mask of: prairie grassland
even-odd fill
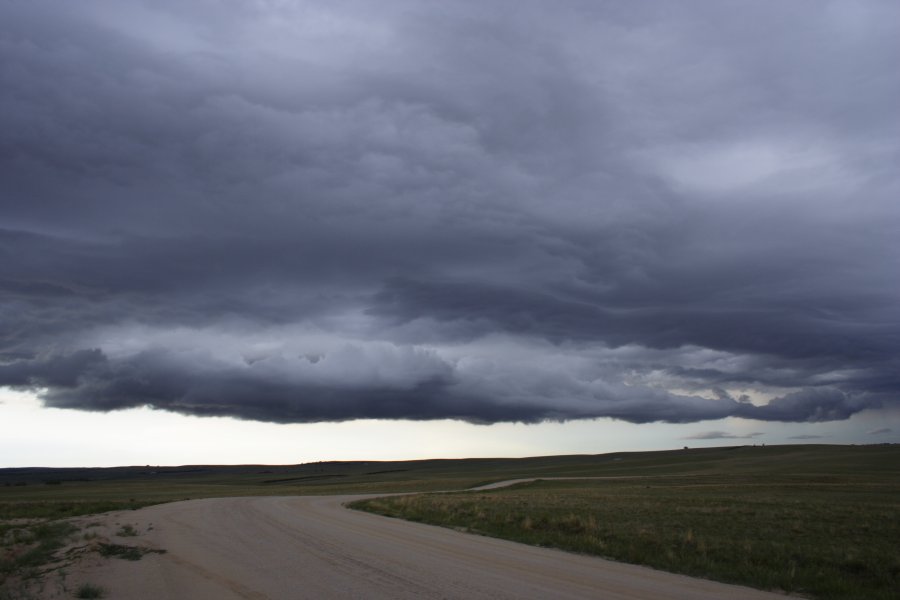
[[[521,478],[572,476],[634,477],[711,475],[715,473],[788,475],[800,473],[812,476],[864,475],[874,477],[900,477],[900,445],[856,446],[797,445],[758,447],[746,446],[651,452],[627,452],[597,455],[554,456],[513,459],[459,459],[379,462],[373,461],[307,463],[295,465],[272,465],[86,468],[80,469],[0,469],[0,521],[12,518],[58,518],[188,499],[235,496],[282,495],[359,494],[461,490],[496,481]]]
[[[270,465],[88,468],[80,469],[0,469],[0,600],[6,598],[3,581],[20,581],[53,567],[55,553],[72,534],[68,518],[186,499],[230,496],[352,494],[460,490],[495,481],[534,477],[586,476],[620,478],[597,482],[549,482],[495,492],[421,496],[369,502],[368,509],[526,542],[592,553],[670,570],[768,588],[808,592],[822,598],[889,598],[898,587],[900,445],[856,446],[798,445],[794,446],[740,447],[505,459],[328,462],[293,465]]]
[[[705,475],[644,477],[598,481],[542,481],[494,491],[393,497],[355,502],[351,507],[388,515],[536,545],[554,547],[716,580],[810,596],[821,599],[894,599],[900,587],[900,481],[896,476],[852,476],[742,474],[735,476],[718,473]]]

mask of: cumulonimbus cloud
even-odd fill
[[[434,6],[416,2],[270,3],[216,9],[178,2],[84,1],[76,7],[41,1],[0,5],[0,385],[37,391],[48,405],[99,411],[146,405],[182,413],[287,422],[372,418],[457,419],[480,423],[609,417],[635,422],[692,422],[732,416],[766,421],[813,422],[847,419],[860,411],[895,406],[900,382],[898,248],[896,68],[898,8],[891,3],[724,7],[613,3],[547,9],[536,3],[498,1]]]

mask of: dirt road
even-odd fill
[[[620,599],[744,599],[785,598],[781,596],[543,548],[539,548],[348,510],[341,504],[356,497],[334,496],[326,497],[282,497],[228,498],[186,501],[107,515],[104,529],[114,543],[153,546],[167,550],[165,554],[148,554],[138,562],[98,557],[69,574],[68,597],[83,581],[101,585],[108,591],[107,598],[160,599],[372,599],[390,598],[541,599],[589,598]],[[125,525],[132,525],[140,535],[119,538],[111,533]]]

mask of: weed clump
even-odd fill
[[[117,530],[116,535],[120,537],[134,537],[138,535],[138,531],[130,524],[127,524],[122,526]]]
[[[105,589],[99,586],[88,583],[84,583],[75,591],[75,597],[81,599],[94,599],[103,598],[105,595]]]
[[[39,574],[41,567],[54,560],[56,551],[63,547],[70,536],[77,531],[76,527],[66,522],[39,522],[8,529],[2,537],[2,546],[0,546],[0,586],[11,576],[17,576],[22,579],[31,579]]]
[[[130,546],[110,543],[101,543],[98,547],[99,554],[104,557],[111,557],[134,561],[140,560],[144,555],[152,553],[162,554],[166,552],[165,550],[134,546]]]

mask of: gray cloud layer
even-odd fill
[[[459,419],[480,423],[610,417],[636,422],[688,422],[732,416],[774,421],[828,421],[896,403],[900,383],[900,176],[900,80],[892,58],[900,53],[899,10],[893,2],[573,2],[553,7],[537,2],[264,2],[254,3],[86,1],[74,5],[37,1],[0,4],[0,385],[38,390],[47,405],[100,411],[144,405],[185,413],[291,423],[362,418]]]
[[[756,432],[745,434],[733,434],[721,431],[710,431],[695,434],[683,437],[682,439],[689,440],[708,440],[731,439],[750,439],[764,435],[762,432]]]

